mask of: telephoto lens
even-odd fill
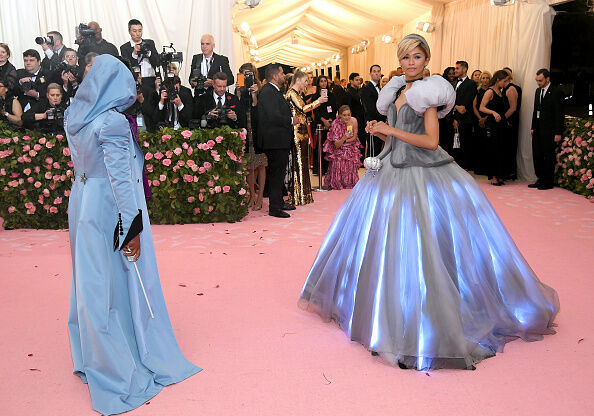
[[[53,37],[49,36],[50,37],[37,37],[35,38],[35,42],[39,45],[45,44],[49,45],[53,45]]]

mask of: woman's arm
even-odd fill
[[[482,100],[480,107],[480,111],[485,114],[489,114],[493,115],[493,116],[497,122],[501,120],[501,116],[496,112],[487,108],[487,104],[490,102],[493,97],[493,93],[494,94],[492,90],[487,90]]]
[[[481,117],[480,113],[477,108],[477,97],[475,96],[473,100],[473,112],[475,116],[479,119],[481,119]]]
[[[23,123],[22,118],[23,110],[22,112],[22,107],[20,103],[17,98],[13,98],[12,109],[12,114],[8,113],[6,115],[7,119],[12,123],[21,127]]]
[[[504,115],[507,120],[510,117],[515,113],[517,109],[518,97],[518,93],[516,88],[514,87],[510,87],[506,92],[506,96],[507,96],[510,107]]]
[[[393,136],[403,141],[415,146],[432,150],[437,150],[439,143],[439,128],[436,108],[428,108],[424,114],[425,134],[417,134],[404,131],[400,129],[394,128],[382,122],[377,123],[370,128],[370,133],[376,135],[379,133],[389,136]]]

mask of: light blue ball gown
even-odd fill
[[[65,129],[74,166],[75,181],[72,186],[69,202],[69,229],[73,271],[68,326],[74,371],[89,387],[93,409],[105,415],[121,413],[138,407],[155,395],[165,386],[183,380],[201,370],[182,356],[171,326],[159,279],[151,230],[142,182],[143,155],[132,135],[129,124],[124,115],[118,112],[127,108],[136,100],[136,88],[131,72],[119,61],[108,54],[95,57],[93,66],[79,88],[76,96],[65,115]],[[140,232],[141,252],[137,264],[155,317],[151,318],[134,266],[123,257],[120,249]]]
[[[389,136],[380,157],[383,165],[378,172],[366,172],[339,210],[321,246],[301,293],[300,306],[317,313],[325,320],[334,320],[350,338],[395,364],[420,370],[443,368],[474,368],[474,364],[502,350],[505,343],[516,338],[532,341],[553,333],[553,321],[560,307],[556,291],[541,282],[525,260],[486,197],[473,178],[456,164],[451,156],[440,147],[434,151],[414,146]],[[380,93],[377,104],[378,110],[387,115],[390,125],[412,133],[424,134],[424,111],[430,107],[437,107],[439,117],[446,115],[454,106],[455,94],[450,84],[439,75],[416,81],[405,94],[406,102],[396,115],[395,94],[405,85],[405,76],[393,78]]]

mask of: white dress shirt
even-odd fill
[[[208,77],[208,73],[212,64],[213,57],[214,53],[209,57],[203,56],[203,59],[201,65],[201,72],[204,77]]]
[[[139,63],[141,70],[141,78],[152,77],[156,77],[156,73],[149,60],[150,54],[151,56],[151,51],[149,50],[147,55],[143,56],[143,60]],[[138,56],[133,50],[132,57],[138,61]],[[131,40],[130,44],[133,49],[136,43]]]

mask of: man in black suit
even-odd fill
[[[30,49],[23,53],[24,68],[17,70],[18,85],[17,86],[18,98],[24,112],[30,109],[33,105],[46,96],[47,85],[49,85],[52,74],[44,70],[41,66],[41,61],[39,53],[36,50]]]
[[[132,40],[125,43],[120,46],[121,57],[130,62],[131,67],[140,67],[140,75],[142,79],[142,84],[144,88],[151,86],[154,89],[156,73],[155,69],[159,64],[159,55],[156,49],[155,42],[150,39],[142,39],[143,28],[142,24],[138,19],[133,19],[128,22],[128,31]]]
[[[214,37],[210,34],[204,34],[201,39],[201,54],[197,54],[193,56],[190,71],[189,81],[195,90],[194,95],[197,97],[205,93],[207,87],[212,87],[214,74],[218,72],[224,72],[227,76],[228,85],[234,84],[234,77],[229,65],[229,61],[226,56],[215,54],[214,51],[215,44]],[[197,80],[198,74],[205,78],[204,84],[204,88],[200,89]]]
[[[370,82],[365,85],[361,90],[361,98],[365,111],[366,116],[365,118],[366,122],[373,121],[386,121],[386,117],[379,113],[376,107],[378,96],[380,90],[381,68],[378,64],[370,66]],[[373,147],[371,141],[371,137],[366,134],[367,138],[365,152],[366,157],[375,156],[382,150],[383,141],[377,137],[373,137]]]
[[[181,85],[180,77],[174,76],[170,82],[168,78],[164,83],[172,82],[177,93],[175,97],[168,97],[166,85],[161,86],[160,97],[155,114],[155,121],[166,126],[172,127],[176,130],[182,127],[187,128],[191,119],[193,110],[193,98],[190,89]]]
[[[77,51],[79,62],[84,62],[86,55],[90,52],[96,53],[98,55],[105,54],[109,54],[116,57],[119,56],[116,46],[102,38],[102,29],[96,21],[89,22],[88,27],[96,31],[95,37],[87,44],[87,40],[80,37],[76,40],[79,45],[78,52]]]
[[[470,149],[472,145],[472,131],[473,121],[472,117],[473,111],[473,102],[477,92],[477,86],[475,82],[467,76],[468,68],[468,63],[465,61],[456,61],[455,73],[458,80],[456,86],[456,98],[454,110],[454,130],[459,132],[460,149],[454,149],[453,156],[461,167],[467,169],[471,168],[472,162],[470,159],[473,153]]]
[[[70,101],[74,96],[83,78],[83,69],[78,64],[77,52],[69,48],[64,48],[65,52],[64,56],[64,60],[68,65],[68,69],[60,71],[60,79],[63,89],[64,101],[70,103]]]
[[[223,125],[228,125],[233,128],[240,128],[238,114],[240,110],[239,100],[236,95],[226,92],[227,88],[227,75],[223,72],[218,72],[213,75],[213,87],[208,89],[206,93],[200,96],[196,102],[194,110],[194,118],[207,120],[210,127],[219,127]],[[226,114],[222,115],[223,111]]]
[[[52,44],[43,43],[41,46],[44,52],[45,56],[41,63],[42,68],[48,73],[55,71],[58,65],[64,61],[67,47],[64,46],[63,41],[63,37],[58,31],[52,31],[47,33],[47,37],[52,39]],[[60,74],[55,74],[55,78],[50,81],[57,82],[60,80]]]
[[[361,141],[365,136],[365,129],[366,125],[365,120],[365,112],[361,98],[360,92],[363,79],[358,73],[351,73],[349,76],[349,82],[342,104],[350,107],[352,116],[357,119],[358,125],[358,136]]]
[[[330,87],[331,91],[335,98],[337,107],[338,108],[341,106],[344,98],[345,92],[344,88],[341,85],[340,79],[337,75],[334,79],[332,86]]]
[[[268,159],[269,171],[269,215],[285,219],[291,216],[284,211],[296,209],[295,207],[285,203],[283,199],[283,184],[288,162],[289,151],[293,138],[293,125],[298,124],[299,120],[293,116],[290,108],[281,91],[285,81],[285,77],[282,66],[278,64],[270,64],[266,69],[266,78],[268,82],[263,86],[258,97],[257,109],[258,113],[258,147],[264,149]]]
[[[556,159],[556,143],[560,142],[565,128],[564,119],[563,96],[562,91],[550,83],[550,72],[544,68],[538,70],[536,74],[536,81],[539,87],[535,93],[535,97],[531,128],[533,160],[537,181],[533,184],[527,185],[531,188],[537,188],[541,190],[553,189],[554,183],[554,175]]]

